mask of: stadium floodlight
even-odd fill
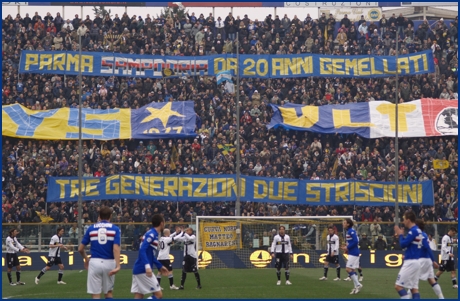
[[[353,219],[353,216],[272,216],[268,217],[250,216],[196,216],[196,234],[197,248],[199,260],[198,264],[199,268],[215,269],[222,268],[256,268],[273,267],[270,250],[274,235],[278,232],[279,226],[284,226],[288,235],[290,236],[294,253],[293,260],[290,267],[297,268],[302,267],[302,263],[312,262],[318,267],[322,267],[320,253],[316,250],[325,250],[327,241],[327,228],[331,225],[337,229],[337,234],[342,244],[345,244],[342,221],[347,218]]]

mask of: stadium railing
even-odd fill
[[[39,252],[48,251],[48,247],[50,239],[56,232],[57,227],[64,227],[65,231],[63,238],[63,244],[72,248],[75,252],[78,247],[78,235],[72,235],[73,224],[51,223],[2,223],[2,237],[5,239],[8,235],[9,229],[16,227],[21,231],[17,237],[20,243],[30,249],[31,252]],[[146,231],[150,227],[150,223],[116,223],[121,229],[121,246],[123,251],[128,251],[133,249],[133,242],[139,239]],[[442,236],[446,234],[449,228],[452,226],[458,227],[458,221],[450,222],[428,222],[425,231],[433,236],[439,248]],[[356,222],[355,227],[360,238],[365,231],[373,249],[375,239],[377,239],[378,235],[374,235],[366,229],[366,226],[371,226],[375,222]],[[388,222],[379,222],[381,230],[379,234],[383,235],[389,247],[393,239],[394,229],[393,231],[394,223]],[[289,233],[293,241],[301,249],[309,245],[305,229]],[[194,222],[188,223],[180,222],[182,223],[166,223],[166,227],[174,231],[176,226],[183,227],[190,227],[195,230],[196,226]],[[342,237],[342,226],[334,224],[337,228],[339,237]],[[88,223],[83,225],[84,231],[93,223]],[[325,237],[328,234],[323,230],[320,235]],[[174,245],[173,248],[181,249],[181,245]],[[240,248],[248,248],[244,243]],[[2,243],[2,250],[5,251],[5,245]],[[327,246],[320,245],[321,249],[325,249]],[[320,227],[324,229],[327,227]]]

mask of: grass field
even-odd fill
[[[217,269],[200,271],[202,286],[202,290],[195,290],[196,282],[193,274],[188,274],[184,291],[180,290],[173,291],[169,289],[169,282],[167,278],[162,278],[163,295],[165,299],[186,298],[207,299],[214,298],[218,299],[229,298],[235,299],[250,298],[283,299],[290,298],[303,299],[307,298],[342,299],[380,299],[384,298],[399,299],[394,289],[394,283],[399,269],[371,269],[363,270],[364,278],[362,291],[357,295],[349,295],[352,288],[352,282],[334,282],[335,274],[335,269],[329,269],[329,281],[318,281],[324,271],[321,267],[314,269],[292,269],[290,279],[293,285],[288,287],[284,283],[284,272],[282,272],[282,286],[276,286],[276,278],[275,269]],[[86,271],[65,271],[63,280],[68,285],[57,285],[57,269],[52,269],[43,276],[38,286],[33,281],[39,271],[22,271],[21,280],[25,282],[26,286],[10,286],[7,282],[7,278],[4,271],[3,276],[2,297],[10,299],[69,299],[88,298],[86,291]],[[130,293],[131,281],[131,270],[126,269],[119,272],[116,277],[114,295],[115,299],[130,299],[134,296]],[[458,299],[458,289],[453,289],[449,274],[444,273],[439,282],[442,288],[445,298]],[[421,282],[420,287],[421,299],[433,299],[437,298],[428,282]],[[174,283],[179,287],[180,281],[180,273],[178,269],[175,273]],[[342,280],[346,274],[345,269],[342,269]],[[15,281],[16,276],[13,271],[12,276]]]

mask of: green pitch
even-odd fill
[[[362,291],[357,295],[349,295],[352,288],[352,282],[334,282],[335,274],[335,269],[329,268],[328,281],[318,281],[324,272],[322,268],[315,269],[292,269],[290,279],[293,284],[289,286],[285,286],[284,269],[282,273],[282,285],[277,287],[275,269],[217,269],[200,271],[202,286],[202,290],[195,290],[196,282],[193,274],[188,274],[184,291],[180,290],[173,291],[169,289],[169,281],[166,277],[162,278],[163,295],[165,299],[181,298],[186,299],[190,298],[205,299],[216,298],[246,298],[253,299],[257,298],[278,299],[294,298],[361,299],[389,298],[398,299],[398,295],[394,289],[394,283],[399,269],[363,269],[364,278]],[[21,280],[25,282],[26,286],[10,286],[7,282],[6,272],[3,273],[2,297],[10,299],[63,299],[88,298],[86,291],[86,271],[65,271],[63,279],[68,285],[57,285],[57,269],[53,268],[44,275],[37,286],[34,282],[34,278],[40,271],[22,271]],[[131,283],[131,270],[121,270],[116,277],[114,295],[116,299],[130,299],[134,296],[130,293]],[[446,299],[458,299],[458,290],[452,288],[450,274],[444,273],[439,281]],[[437,298],[428,282],[420,282],[421,298],[426,299],[433,299]],[[180,270],[176,270],[174,280],[176,286],[180,285]],[[342,269],[342,280],[346,275],[345,269]],[[16,277],[14,270],[12,276],[15,281]]]

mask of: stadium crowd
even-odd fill
[[[251,176],[321,180],[325,179],[391,181],[398,177],[400,182],[433,180],[435,206],[401,207],[400,216],[407,210],[413,210],[426,221],[453,221],[457,219],[458,189],[458,136],[450,136],[399,140],[400,168],[395,170],[394,138],[364,139],[356,135],[323,135],[314,133],[266,129],[272,113],[269,104],[300,103],[314,106],[365,102],[383,100],[405,102],[422,98],[458,99],[457,18],[448,25],[442,19],[431,24],[426,20],[416,28],[411,20],[394,14],[377,22],[360,21],[352,22],[345,16],[339,20],[323,15],[317,21],[308,16],[281,17],[268,15],[263,21],[229,15],[223,18],[192,13],[155,18],[150,16],[99,16],[64,20],[59,13],[42,17],[36,13],[31,17],[28,12],[25,17],[19,15],[2,19],[2,105],[19,103],[33,110],[78,107],[78,77],[37,74],[17,74],[21,50],[63,51],[78,50],[78,35],[82,36],[82,51],[183,56],[229,53],[264,54],[315,53],[338,55],[390,55],[410,53],[431,49],[435,58],[436,72],[432,74],[400,77],[399,90],[396,94],[395,79],[327,78],[240,79],[241,116],[236,116],[235,96],[216,84],[216,77],[181,77],[162,79],[115,77],[83,77],[83,102],[85,108],[138,108],[151,102],[194,100],[197,117],[197,137],[192,139],[89,141],[83,141],[84,177],[98,177],[122,173],[157,174],[235,174],[235,153],[231,150],[227,155],[220,146],[235,143],[237,131],[241,136],[242,173]],[[78,156],[76,141],[43,141],[3,137],[2,146],[2,223],[40,222],[47,216],[60,223],[76,223],[77,205],[69,202],[45,204],[48,176],[77,176]],[[197,215],[234,215],[235,204],[231,202],[173,203],[164,201],[109,200],[84,203],[83,218],[89,222],[96,222],[100,204],[108,204],[114,208],[113,222],[144,222],[157,212],[163,213],[168,222],[190,222]],[[252,203],[242,203],[242,216],[301,216],[352,215],[356,221],[393,221],[395,214],[393,207],[327,206],[294,206]],[[433,170],[433,159],[447,159],[451,166],[444,170]],[[385,231],[369,225],[359,233],[374,236]],[[236,49],[236,32],[239,32],[240,48]],[[241,119],[241,129],[236,128],[236,117]],[[399,49],[395,49],[395,39],[399,39]]]

